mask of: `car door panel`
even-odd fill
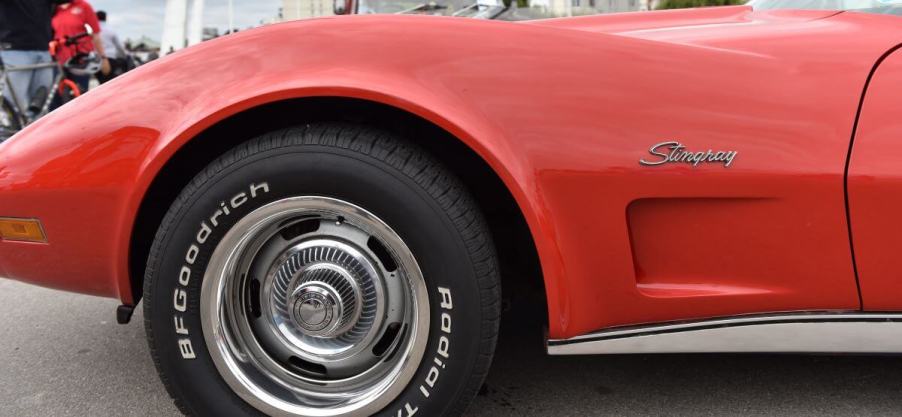
[[[855,48],[842,43],[862,25],[873,25],[874,18],[858,14],[834,16],[847,24],[818,26],[795,16],[780,21],[771,32],[758,32],[755,24],[710,28],[702,35],[691,26],[630,32],[628,36],[690,48],[678,50],[683,60],[672,59],[671,51],[650,49],[632,60],[643,60],[644,73],[629,83],[615,82],[631,75],[619,73],[620,61],[597,67],[598,74],[614,74],[584,88],[601,106],[585,106],[596,118],[582,117],[585,130],[571,129],[569,146],[537,150],[538,182],[549,211],[560,221],[556,240],[565,258],[566,288],[573,311],[564,310],[564,337],[608,327],[772,312],[858,310],[860,306],[845,206],[845,167],[857,109],[867,77],[879,57],[894,45],[884,39],[855,38]],[[729,167],[722,163],[642,165],[639,160],[659,157],[649,152],[652,145],[675,140],[691,151],[738,152]],[[825,43],[842,45],[843,54],[822,48]],[[824,29],[797,36],[799,27]]]
[[[894,311],[902,309],[902,196],[902,164],[899,159],[902,152],[902,73],[902,51],[896,50],[887,56],[874,71],[863,99],[849,166],[848,183],[850,222],[864,310],[873,311]]]

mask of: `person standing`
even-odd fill
[[[128,70],[128,51],[123,45],[116,32],[110,26],[107,22],[107,13],[101,10],[96,13],[97,17],[100,22],[100,26],[101,30],[100,34],[105,52],[110,64],[111,71],[107,74],[101,73],[96,74],[97,81],[102,84],[122,74]]]
[[[51,20],[54,0],[1,0],[0,5],[0,60],[6,65],[13,67],[17,66],[42,64],[52,62],[47,46],[52,39]],[[13,71],[8,73],[9,84],[3,93],[6,99],[15,105],[30,118],[39,111],[41,103],[35,102],[47,97],[53,81],[53,68],[26,71]]]
[[[94,52],[101,61],[101,72],[108,74],[110,70],[108,58],[106,58],[102,40],[100,36],[101,32],[99,21],[93,8],[86,0],[59,0],[52,21],[52,25],[54,32],[54,38],[58,45],[55,57],[57,61],[64,65],[70,58],[89,55]],[[82,93],[88,90],[91,75],[74,74],[67,70],[66,77],[77,84]],[[86,33],[86,27],[90,27],[94,34],[77,39],[72,45],[67,45],[67,40]]]

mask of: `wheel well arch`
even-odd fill
[[[152,181],[141,201],[130,234],[128,268],[132,299],[136,305],[142,297],[144,276],[148,255],[157,230],[169,207],[184,187],[208,164],[238,144],[267,132],[307,123],[338,121],[366,124],[393,132],[407,138],[430,138],[415,142],[444,163],[468,188],[487,218],[498,253],[505,301],[510,305],[521,306],[537,316],[548,318],[545,285],[535,242],[522,212],[510,191],[497,174],[476,152],[452,134],[427,120],[401,109],[389,105],[360,99],[332,97],[310,97],[272,102],[240,112],[214,124],[189,140],[169,158]],[[543,302],[536,302],[540,296]]]

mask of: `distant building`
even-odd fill
[[[219,31],[219,29],[215,27],[204,27],[203,30],[202,34],[202,38],[204,41],[209,40],[216,38],[220,36]]]
[[[600,13],[610,13],[634,11],[640,11],[642,8],[642,1],[638,0],[582,0],[582,3],[594,3],[593,9]],[[580,0],[573,0],[578,1]]]
[[[549,15],[560,16],[575,16],[602,13],[610,13],[648,10],[648,0],[530,0],[529,6],[535,8],[545,9]]]
[[[131,45],[131,49],[134,51],[141,51],[146,52],[159,51],[161,47],[161,43],[147,36],[143,36],[135,40],[127,39],[127,43]]]
[[[136,40],[128,39],[125,42],[125,46],[133,56],[137,58],[139,62],[144,63],[156,59],[159,55],[161,43],[147,36],[142,36]]]
[[[282,0],[281,19],[285,21],[303,19],[331,15],[333,14],[333,0]]]

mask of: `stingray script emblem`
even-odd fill
[[[650,147],[648,153],[655,157],[648,160],[644,158],[639,161],[641,165],[650,166],[654,166],[672,163],[680,163],[689,164],[695,167],[704,163],[712,163],[721,164],[725,167],[730,167],[737,155],[739,151],[715,151],[711,149],[703,151],[693,151],[687,150],[685,146],[679,142],[672,141],[658,143]]]

